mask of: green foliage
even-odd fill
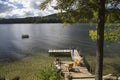
[[[52,0],[45,0],[42,4],[41,2],[41,7],[40,5],[41,9],[45,9],[46,8],[48,3],[51,3]]]
[[[97,31],[95,30],[90,30],[89,32],[89,36],[91,36],[91,39],[95,41],[97,38]]]
[[[47,55],[46,54],[46,53],[36,53],[32,55],[30,55],[21,60],[19,60],[14,62],[6,63],[8,62],[4,63],[6,62],[2,63],[4,62],[1,63],[0,61],[0,75],[1,77],[5,77],[6,79],[10,79],[10,80],[17,76],[21,77],[20,78],[20,80],[40,80],[40,76],[41,77],[43,76],[39,73],[43,70],[44,70],[45,66],[47,68],[48,66],[52,64],[54,60],[52,59],[54,58],[52,58]]]
[[[104,36],[104,40],[111,42],[116,41],[118,41],[119,43],[120,39],[120,26],[116,25],[118,24],[111,25],[113,24],[108,24],[110,25],[107,25],[105,30],[104,33],[105,31]],[[89,37],[90,35],[91,39],[95,41],[97,38],[97,31],[95,30],[90,30],[89,33]]]
[[[61,23],[61,19],[56,15],[58,14],[54,14],[50,15],[42,17],[35,17],[21,18],[7,19],[0,19],[0,23]]]
[[[48,66],[44,68],[45,69],[41,71],[40,74],[41,75],[40,80],[63,80],[63,78],[60,73],[61,72],[56,69],[53,69],[53,66],[49,66],[48,68]]]
[[[92,12],[89,8],[88,10],[89,7],[93,8],[96,6],[91,5],[90,1],[88,0],[55,0],[57,1],[57,5],[53,7],[56,9],[60,11],[59,16],[61,16],[61,19],[65,22],[74,23],[83,21],[82,22],[84,21],[87,22],[87,20],[93,17]],[[47,8],[47,4],[51,4],[49,2],[45,4],[43,4],[49,0],[45,0],[43,3],[42,2],[40,6],[42,10],[43,9],[45,8],[42,8],[46,6]]]
[[[106,23],[110,24],[111,23],[120,23],[120,10],[118,9],[106,9],[106,14],[105,19],[106,17]]]
[[[98,19],[98,14],[99,2],[95,0],[56,0],[57,2],[56,6],[53,7],[61,12],[57,15],[60,16],[62,17],[60,18],[64,21],[63,22],[67,23],[71,23],[88,22],[98,22],[97,17]],[[109,42],[116,41],[120,41],[120,26],[119,24],[116,28],[114,25],[110,25],[114,23],[116,24],[120,23],[120,10],[117,6],[120,2],[119,0],[106,0],[105,6],[106,5],[110,4],[114,7],[112,8],[110,8],[106,7],[105,13],[105,21],[107,24],[106,28],[105,26],[105,31],[103,32],[105,32],[104,36],[106,41],[111,41]],[[89,34],[92,40],[96,40],[97,38],[97,30],[91,30],[90,29]],[[42,2],[40,6],[42,8],[40,9],[45,9],[50,2],[54,1],[52,0],[45,0],[44,2],[43,0],[43,4]]]

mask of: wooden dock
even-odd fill
[[[69,80],[69,77],[73,78],[70,80],[95,80],[94,75],[93,75],[90,73],[85,65],[85,64],[84,60],[82,63],[84,65],[80,66],[82,65],[73,65],[71,70],[70,71],[66,70],[66,66],[64,65],[68,64],[72,64],[73,63],[74,64],[76,59],[80,61],[84,59],[83,58],[83,57],[79,55],[78,51],[76,49],[72,50],[50,50],[47,52],[52,53],[56,53],[57,55],[57,51],[59,53],[65,53],[66,52],[70,54],[72,59],[72,61],[61,61],[61,66],[60,64],[61,70],[64,75],[65,80]]]
[[[70,49],[66,50],[50,50],[47,52],[51,53],[55,53],[62,52],[60,53],[65,52],[71,53],[72,50],[68,50]]]

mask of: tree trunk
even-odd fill
[[[98,10],[98,21],[97,34],[97,43],[96,56],[96,68],[95,75],[96,73],[95,80],[102,80],[103,68],[103,60],[104,46],[104,31],[105,17],[105,0],[98,0],[99,9]]]

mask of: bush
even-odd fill
[[[41,74],[40,80],[63,80],[63,77],[61,75],[61,71],[59,71],[51,66],[47,66],[49,67],[45,67],[42,71],[41,69],[40,75]]]

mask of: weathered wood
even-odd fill
[[[60,57],[66,56],[70,57],[71,50],[67,49],[69,50],[50,50],[48,51],[50,56],[54,56],[57,57],[62,56]]]
[[[60,53],[65,52],[71,53],[71,50],[67,49],[69,50],[53,50],[51,49],[47,52],[51,53],[58,52],[62,52]]]
[[[88,70],[86,66],[74,65],[73,65],[72,69],[68,70],[67,70],[65,65],[68,64],[68,65],[73,63],[74,64],[75,64],[76,59],[80,61],[83,60],[84,61],[83,58],[83,57],[79,55],[79,52],[75,49],[73,50],[50,50],[47,52],[52,53],[57,53],[55,54],[59,53],[63,53],[66,52],[70,54],[71,55],[72,61],[61,61],[61,66],[60,64],[61,70],[64,75],[65,80],[70,80],[68,78],[72,77],[72,80],[95,80],[94,74],[93,76]],[[84,64],[86,63],[83,62],[83,63]]]

